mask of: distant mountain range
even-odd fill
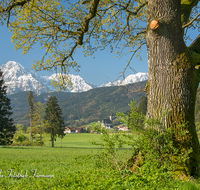
[[[36,96],[37,101],[46,104],[46,102],[50,96],[55,95],[62,110],[65,123],[68,126],[80,126],[91,122],[96,121],[107,118],[111,114],[115,115],[116,112],[122,112],[126,113],[130,110],[128,104],[133,99],[138,103],[142,95],[146,94],[141,90],[145,88],[146,81],[142,81],[144,82],[140,82],[123,86],[105,87],[92,89],[85,92],[78,93],[64,92],[58,92],[46,93]],[[24,116],[29,114],[29,106],[27,102],[27,98],[28,92],[19,92],[8,96],[11,101],[11,105],[13,113],[12,117],[15,124],[20,124],[29,125],[30,121],[29,118],[24,118]]]
[[[55,91],[55,89],[50,84],[50,83],[55,76],[55,79],[58,75],[54,74],[50,76],[41,76],[36,73],[35,72],[24,67],[21,64],[14,61],[10,61],[0,66],[0,70],[3,72],[4,76],[5,85],[8,87],[7,90],[7,94],[9,95],[24,91],[30,91],[30,90],[34,92],[38,95]],[[96,88],[98,88],[98,86],[91,83],[87,82],[82,78],[78,75],[75,75],[69,74],[69,76],[73,85],[73,88],[71,89],[67,87],[65,92],[83,92]],[[99,87],[120,86],[139,82],[144,81],[148,79],[148,74],[146,73],[136,73],[138,74],[134,74],[130,75],[122,81],[120,80],[113,82],[108,82],[110,83],[100,85]]]

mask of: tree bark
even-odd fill
[[[147,34],[146,38],[147,42],[148,64],[149,79],[146,88],[148,99],[147,118],[160,118],[164,112],[168,111],[162,121],[164,127],[170,127],[176,131],[176,135],[174,140],[174,144],[179,147],[180,151],[184,152],[192,148],[193,152],[189,155],[190,159],[184,166],[180,166],[183,173],[190,175],[196,174],[198,165],[200,160],[200,148],[195,127],[195,120],[194,116],[196,95],[199,79],[191,53],[184,43],[181,19],[181,0],[148,0],[148,19]],[[183,130],[188,130],[187,137],[181,139],[180,132]],[[151,20],[158,21],[158,27],[151,27]],[[179,126],[186,123],[187,129],[178,127]]]

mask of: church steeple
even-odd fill
[[[110,116],[110,120],[112,124],[113,121],[112,118],[113,120],[112,115],[112,113]]]

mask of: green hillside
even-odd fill
[[[138,104],[141,96],[146,94],[140,90],[144,89],[146,82],[141,82],[139,83],[131,84],[126,86],[120,87],[105,87],[93,89],[89,91],[80,93],[60,92],[48,93],[40,95],[36,97],[37,101],[44,103],[46,102],[50,95],[55,95],[63,112],[64,119],[66,125],[77,126],[83,125],[106,118],[112,113],[114,117],[116,112],[123,112],[128,113],[129,109],[128,103],[132,100],[135,99]],[[13,117],[15,124],[20,123],[25,125],[29,125],[29,118],[24,118],[24,116],[28,114],[29,108],[27,101],[28,92],[20,92],[15,94],[7,96],[11,99],[11,105],[13,109]],[[200,131],[200,88],[198,88],[196,102],[196,114],[195,112],[197,126],[197,130]]]
[[[49,96],[53,94],[57,97],[60,107],[62,110],[65,122],[68,124],[72,121],[76,120],[80,120],[79,125],[84,124],[88,122],[96,121],[101,119],[106,118],[112,113],[114,116],[116,112],[123,112],[127,113],[129,109],[128,103],[132,100],[135,99],[138,104],[141,96],[146,94],[140,90],[144,89],[146,82],[138,82],[140,83],[131,84],[126,86],[118,87],[105,87],[93,89],[86,92],[79,93],[59,92],[50,93],[39,95],[36,99],[44,104],[49,97]],[[21,123],[27,125],[29,124],[29,119],[25,119],[24,116],[28,114],[29,106],[28,108],[27,97],[28,92],[22,92],[8,96],[11,100],[11,105],[13,109],[13,118],[16,123]]]

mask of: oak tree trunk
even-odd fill
[[[179,147],[180,151],[184,152],[191,148],[194,150],[189,156],[191,158],[183,165],[178,167],[186,174],[191,175],[196,174],[198,165],[199,164],[200,148],[195,127],[195,120],[194,116],[196,95],[199,80],[192,57],[192,54],[186,46],[183,39],[183,33],[181,19],[181,4],[180,0],[148,0],[148,24],[146,40],[147,40],[148,66],[149,77],[146,88],[148,99],[147,118],[160,118],[165,111],[169,111],[162,121],[164,127],[171,127],[177,132],[174,140],[174,144]],[[183,138],[179,135],[182,130],[188,130],[187,136]],[[186,123],[187,128],[181,128],[179,126]]]

